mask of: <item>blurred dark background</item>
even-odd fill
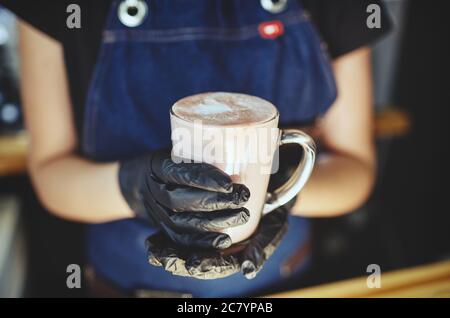
[[[426,1],[412,0],[405,3],[404,19],[391,95],[392,104],[410,114],[411,130],[404,135],[393,138],[382,138],[378,140],[379,160],[380,164],[378,182],[374,194],[365,208],[347,216],[331,219],[315,220],[317,261],[314,278],[322,282],[362,275],[367,265],[372,263],[379,264],[383,271],[422,264],[450,258],[450,210],[448,206],[449,155],[450,117],[450,91],[448,86],[450,47],[450,30],[446,21],[447,3],[443,1]]]
[[[328,219],[314,219],[313,265],[303,281],[294,283],[299,288],[364,275],[368,264],[380,264],[382,271],[414,266],[450,258],[450,210],[447,206],[449,171],[449,115],[450,91],[449,85],[450,29],[447,24],[447,1],[399,0],[385,2],[394,22],[395,32],[374,47],[374,76],[377,112],[380,119],[401,117],[402,128],[387,129],[388,133],[380,133],[377,141],[379,161],[379,174],[375,192],[364,207],[346,216]],[[66,284],[66,266],[73,263],[83,265],[83,226],[59,220],[49,214],[39,205],[27,176],[21,172],[0,174],[0,237],[0,251],[0,296],[72,297],[85,295],[83,289],[67,289]],[[1,77],[0,141],[12,142],[22,128],[15,73],[16,61],[8,56],[0,40]],[[7,147],[0,145],[0,160],[8,156]],[[14,47],[14,33],[12,29],[9,45]],[[0,14],[0,22],[9,20]]]

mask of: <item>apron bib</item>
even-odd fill
[[[171,145],[169,111],[172,104],[182,97],[209,91],[223,91],[250,94],[266,99],[276,105],[280,114],[280,125],[296,125],[313,121],[330,107],[336,96],[336,89],[328,57],[308,16],[298,1],[288,0],[273,3],[269,0],[144,0],[129,1],[138,4],[133,15],[127,8],[127,1],[116,1],[112,4],[104,32],[100,52],[87,97],[82,146],[84,155],[95,161],[113,161],[125,159]],[[240,274],[212,281],[202,281],[190,278],[173,276],[162,269],[146,264],[145,238],[157,230],[139,220],[126,220],[88,226],[88,259],[97,272],[125,290],[143,288],[191,293],[195,296],[242,296],[258,292],[289,280],[302,271],[304,264],[286,274],[281,265],[305,243],[309,235],[308,221],[291,215],[288,232],[278,248],[255,279],[247,280]]]

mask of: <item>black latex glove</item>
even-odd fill
[[[159,151],[140,158],[122,162],[119,171],[119,182],[122,193],[132,210],[139,216],[148,220],[154,225],[160,228],[169,239],[181,245],[194,247],[223,249],[231,246],[231,240],[229,236],[218,232],[219,230],[243,224],[249,220],[249,211],[242,207],[247,201],[250,195],[248,188],[240,184],[233,184],[229,176],[214,166],[203,163],[173,163],[169,151]]]
[[[167,239],[164,235],[158,234],[151,236],[147,239],[148,257],[149,263],[156,266],[162,266],[168,271],[175,275],[193,277],[199,279],[215,279],[225,277],[241,271],[244,276],[248,279],[254,278],[261,269],[266,260],[272,255],[287,230],[288,224],[287,218],[288,212],[285,207],[281,207],[263,217],[257,230],[251,238],[242,244],[235,245],[224,251],[219,251],[188,249],[183,246],[178,245]]]

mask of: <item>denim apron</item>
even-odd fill
[[[312,121],[328,109],[336,97],[336,89],[328,57],[312,24],[298,0],[277,1],[282,5],[274,8],[265,0],[146,0],[143,17],[132,26],[120,18],[121,1],[113,1],[103,35],[101,49],[87,98],[83,136],[83,154],[91,159],[100,162],[126,159],[171,145],[169,111],[172,104],[182,97],[203,92],[216,91],[236,92],[259,96],[272,102],[279,109],[281,125],[294,125]],[[291,282],[303,272],[307,262],[295,262],[296,258],[305,259],[298,255],[308,240],[310,228],[306,219],[290,216],[288,231],[278,248],[254,280],[246,280],[240,273],[221,279],[205,281],[171,275],[162,268],[149,265],[146,260],[145,239],[157,230],[137,218],[88,226],[88,261],[97,273],[125,291],[144,289],[188,293],[198,297],[246,296]],[[286,267],[289,262],[295,266]]]

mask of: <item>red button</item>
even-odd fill
[[[278,20],[274,20],[274,21],[265,22],[260,24],[258,28],[261,37],[267,39],[274,39],[280,36],[284,33],[284,27],[282,22]]]

